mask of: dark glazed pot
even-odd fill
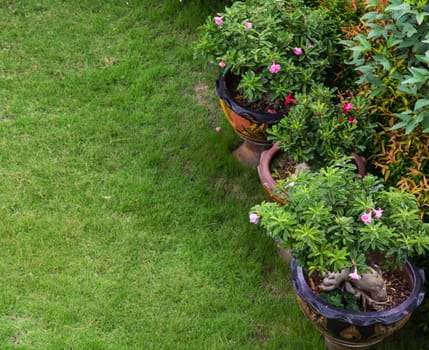
[[[279,155],[282,151],[278,142],[270,148],[262,152],[260,157],[260,161],[257,168],[259,178],[264,190],[268,200],[276,202],[281,205],[287,204],[287,199],[282,193],[276,192],[277,182],[272,176],[271,164],[274,158]],[[355,153],[352,153],[353,158],[356,165],[358,174],[363,178],[367,173],[367,162],[365,158]]]
[[[271,147],[272,143],[267,140],[267,135],[266,130],[269,126],[277,123],[282,119],[283,115],[252,111],[239,104],[233,97],[229,89],[232,80],[232,76],[230,73],[220,74],[216,82],[216,88],[222,109],[228,121],[235,131],[243,141],[243,144],[234,152],[239,161],[256,167],[259,163],[260,154],[265,150]]]
[[[407,262],[402,271],[403,277],[412,287],[412,292],[408,299],[396,307],[385,311],[375,312],[355,312],[336,307],[324,301],[312,291],[305,278],[303,269],[297,265],[297,261],[293,259],[291,265],[292,271],[293,285],[297,295],[297,299],[300,306],[305,315],[310,319],[318,330],[324,335],[329,350],[363,349],[369,349],[370,346],[380,342],[386,337],[403,327],[410,317],[412,313],[421,303],[424,297],[423,285],[424,281],[424,274],[423,270],[418,270],[411,262]]]

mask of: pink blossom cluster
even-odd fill
[[[343,105],[343,110],[345,114],[348,114],[353,108],[353,103],[349,102]],[[355,123],[357,119],[356,118],[355,116],[351,116],[348,118],[348,122],[351,123]]]
[[[381,218],[383,211],[383,209],[379,208],[377,209],[371,209],[366,213],[362,214],[361,217],[362,222],[366,223],[368,224],[372,222],[372,213],[374,213],[374,217],[377,219]]]
[[[269,69],[270,73],[275,74],[276,74],[280,71],[281,67],[281,65],[279,64],[275,64],[277,63],[273,62]]]

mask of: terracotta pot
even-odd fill
[[[287,204],[287,199],[280,193],[276,192],[277,182],[272,176],[271,167],[271,162],[276,156],[280,154],[281,150],[278,143],[276,143],[269,149],[263,152],[260,157],[260,161],[257,169],[259,178],[264,190],[268,200],[276,202],[282,205]]]
[[[272,146],[271,142],[267,140],[267,136],[266,129],[270,126],[280,121],[284,115],[280,114],[272,114],[250,110],[239,104],[233,97],[229,89],[231,84],[232,76],[229,72],[225,74],[220,74],[216,82],[216,89],[220,100],[220,104],[227,119],[230,124],[243,141],[243,143],[235,152],[237,159],[243,163],[256,167],[259,163],[259,159],[262,152]]]
[[[314,293],[306,281],[302,267],[297,267],[297,262],[294,258],[291,262],[293,285],[297,295],[297,299],[300,306],[305,315],[312,321],[314,325],[324,336],[327,347],[331,350],[361,349],[367,349],[371,346],[382,341],[386,337],[403,327],[410,317],[412,313],[421,303],[424,297],[423,285],[424,281],[424,275],[423,271],[416,268],[411,262],[407,262],[402,271],[403,277],[412,287],[411,295],[401,304],[395,307],[385,311],[375,312],[356,312],[336,307],[327,303]]]
[[[269,149],[263,152],[260,157],[260,161],[258,167],[257,167],[259,178],[267,197],[267,199],[278,203],[281,205],[287,204],[287,198],[283,194],[276,191],[277,182],[272,176],[271,164],[274,158],[281,153],[281,149],[278,142]],[[367,162],[365,158],[355,153],[351,153],[357,166],[357,170],[358,174],[362,177],[367,174]]]

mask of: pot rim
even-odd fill
[[[272,160],[279,151],[280,153],[279,141],[272,146],[272,147],[265,151],[261,153],[259,164],[257,168],[258,174],[261,181],[264,186],[272,193],[277,185],[276,180],[272,177],[270,164]]]
[[[358,326],[367,326],[376,323],[381,323],[385,325],[392,324],[400,320],[410,313],[414,311],[422,302],[425,294],[423,288],[423,284],[425,279],[423,270],[416,268],[408,259],[404,268],[408,269],[413,280],[413,287],[410,296],[402,303],[388,310],[382,311],[377,311],[365,312],[348,310],[336,307],[326,302],[313,292],[305,279],[302,267],[298,266],[297,260],[293,258],[291,264],[293,284],[295,291],[300,298],[311,306],[324,317],[332,319],[339,319]]]
[[[216,90],[219,97],[221,99],[236,113],[243,117],[247,116],[252,118],[259,123],[262,123],[270,125],[278,123],[282,119],[284,115],[282,114],[272,114],[264,112],[253,111],[248,109],[240,104],[234,99],[226,85],[226,80],[229,74],[233,74],[228,71],[224,73],[220,72],[217,80],[216,81]]]
[[[258,174],[262,184],[271,192],[273,192],[279,183],[273,178],[271,170],[271,162],[278,153],[282,151],[281,146],[280,148],[281,142],[280,140],[272,145],[272,147],[268,149],[261,153],[260,161],[257,168]],[[367,161],[365,157],[359,155],[355,152],[352,152],[351,155],[357,167],[357,172],[362,179],[367,173]]]

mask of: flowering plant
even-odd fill
[[[287,154],[288,158],[297,162],[306,162],[317,167],[321,164],[328,164],[330,160],[354,152],[363,153],[375,126],[369,121],[366,100],[363,96],[346,96],[345,94],[336,96],[333,91],[323,85],[319,84],[314,86],[308,94],[297,94],[293,100],[288,99],[292,106],[287,116],[267,130],[269,140],[279,143],[279,147]]]
[[[283,185],[289,194],[289,203],[283,206],[268,201],[253,207],[249,219],[254,223],[258,223],[265,228],[269,236],[282,242],[280,246],[292,249],[292,253],[300,265],[311,274],[317,271],[322,277],[317,287],[318,292],[336,290],[355,292],[360,296],[365,295],[366,301],[372,303],[375,308],[385,301],[385,288],[381,268],[389,268],[403,265],[409,255],[422,254],[429,249],[429,225],[418,218],[418,210],[413,196],[396,188],[384,189],[382,179],[370,174],[362,178],[356,174],[354,164],[350,162],[350,158],[341,158],[317,172],[303,171],[298,173],[295,178],[288,179]],[[385,257],[385,264],[380,267],[373,264],[370,258],[379,253]]]
[[[307,91],[315,82],[325,82],[332,77],[329,72],[339,59],[339,52],[337,26],[329,16],[326,9],[305,6],[303,0],[255,0],[245,2],[239,1],[235,2],[223,12],[209,18],[201,28],[201,37],[195,46],[195,54],[220,68],[221,72],[230,72],[240,78],[238,89],[244,98],[250,101],[264,99],[268,101],[284,101],[287,95]]]

